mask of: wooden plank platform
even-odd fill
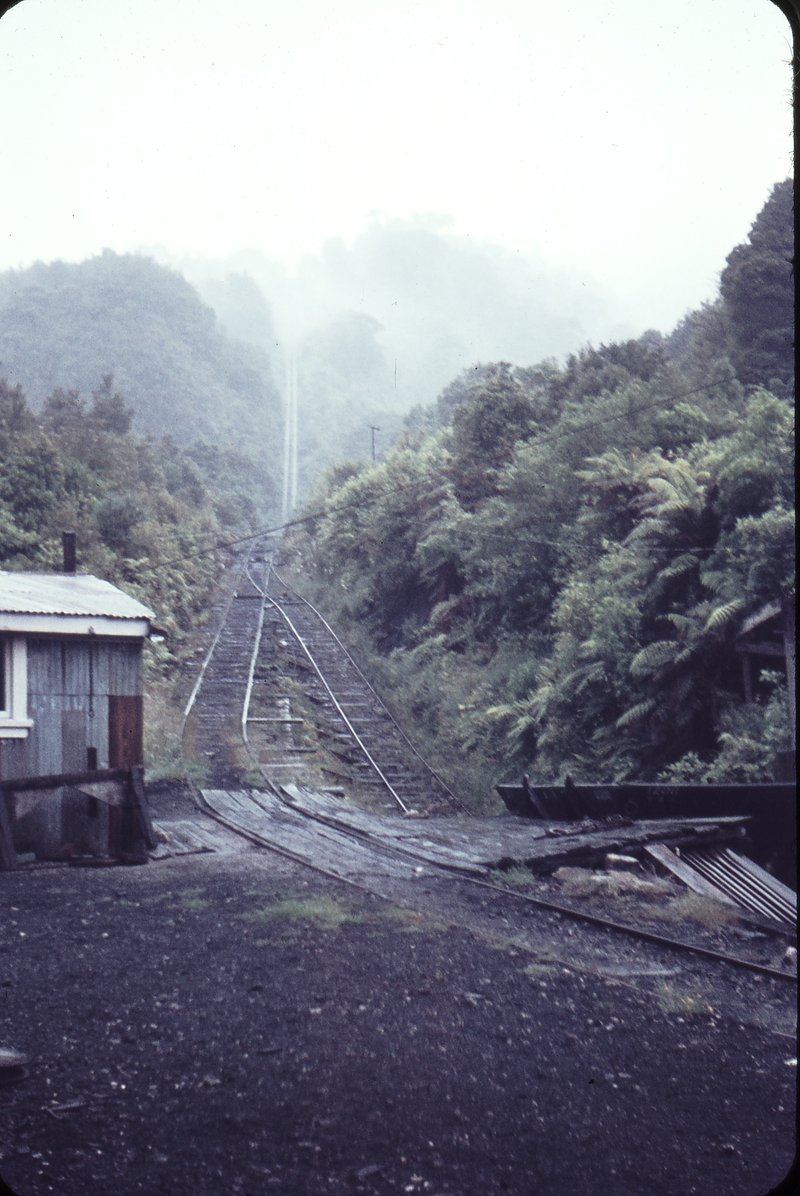
[[[357,880],[381,875],[408,878],[418,874],[412,861],[398,856],[390,850],[382,850],[379,843],[364,843],[355,836],[320,823],[290,808],[277,797],[267,792],[251,790],[230,790],[201,790],[202,801],[206,809],[224,824],[266,847],[273,847],[301,862],[321,868],[344,879]]]
[[[213,837],[204,832],[196,823],[188,820],[177,820],[175,821],[159,821],[154,824],[156,846],[149,851],[150,858],[156,860],[181,855],[213,852],[217,850],[213,842]]]
[[[379,873],[407,876],[419,874],[420,866],[482,876],[491,868],[525,865],[544,873],[566,864],[599,862],[609,853],[657,843],[698,845],[737,840],[747,821],[745,817],[681,820],[649,820],[620,827],[578,823],[549,824],[511,817],[451,817],[420,819],[370,814],[335,797],[288,784],[281,789],[283,800],[272,793],[256,790],[201,790],[204,806],[228,826],[267,846],[274,846],[303,861],[347,877]]]

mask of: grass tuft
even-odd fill
[[[394,921],[396,929],[406,933],[433,933],[447,930],[447,924],[430,915],[401,907],[388,904],[379,914],[380,919]]]
[[[494,883],[523,888],[533,886],[535,882],[534,874],[525,866],[517,865],[506,870],[498,869],[492,870],[490,874],[491,879]]]
[[[739,917],[736,909],[713,899],[692,893],[688,893],[661,905],[649,904],[641,908],[641,912],[649,917],[672,923],[677,923],[689,921],[701,925],[706,929],[713,930],[739,923]]]
[[[307,922],[322,930],[336,930],[344,923],[358,923],[364,920],[362,916],[354,913],[345,906],[331,898],[322,896],[314,898],[286,898],[261,908],[252,910],[238,916],[244,920],[274,922]]]
[[[675,892],[675,887],[672,881],[653,877],[641,877],[629,872],[617,871],[597,871],[586,868],[570,867],[561,867],[553,874],[553,878],[559,883],[563,891],[575,896],[589,896],[612,897],[629,896],[658,898],[662,896],[667,897]]]
[[[534,962],[527,965],[523,970],[524,975],[528,976],[531,980],[537,980],[562,974],[560,968],[554,964],[550,963],[536,963]]]
[[[203,898],[199,895],[204,891],[202,888],[190,888],[179,891],[178,896],[181,906],[184,910],[198,912],[207,908],[212,903],[207,899]]]
[[[714,1010],[706,1000],[698,994],[693,995],[682,993],[666,984],[662,984],[657,996],[659,1007],[664,1013],[674,1013],[684,1015],[706,1015],[713,1014]]]

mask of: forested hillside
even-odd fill
[[[139,432],[168,433],[184,445],[200,437],[223,445],[247,445],[277,462],[282,436],[281,402],[272,379],[270,361],[264,349],[232,340],[219,326],[214,312],[183,277],[145,257],[106,252],[78,264],[58,262],[0,274],[0,370],[10,383],[21,385],[32,407],[38,411],[56,387],[88,394],[110,372],[134,409],[134,428]]]
[[[0,569],[47,571],[61,568],[61,530],[69,527],[77,531],[78,569],[108,579],[152,607],[167,637],[150,663],[168,670],[193,626],[203,618],[224,557],[212,546],[262,526],[274,502],[274,481],[261,461],[258,465],[241,451],[201,442],[182,448],[171,438],[138,437],[131,430],[133,413],[107,374],[88,403],[74,392],[55,389],[38,415],[32,411],[21,388],[0,379]]]
[[[371,454],[371,425],[379,428],[376,443],[379,459],[392,444],[410,407],[431,401],[452,376],[472,361],[498,358],[529,361],[546,351],[560,356],[598,331],[619,325],[619,317],[597,281],[492,243],[455,233],[442,218],[418,216],[408,221],[375,216],[350,244],[332,237],[317,254],[305,256],[293,272],[255,250],[242,250],[225,259],[173,255],[154,245],[152,253],[188,277],[231,335],[260,347],[275,361],[275,379],[283,386],[282,362],[289,355],[296,370],[299,436],[299,491],[305,498],[321,469],[341,459],[368,459]]]
[[[286,549],[298,575],[311,578],[313,595],[344,629],[398,714],[412,723],[428,754],[465,792],[484,793],[498,780],[526,771],[546,782],[571,773],[575,779],[767,779],[775,751],[788,745],[784,680],[778,672],[761,673],[754,703],[745,703],[734,639],[743,619],[765,602],[794,595],[794,481],[791,329],[793,325],[791,181],[777,185],[745,243],[730,253],[717,302],[693,313],[667,338],[650,332],[638,340],[586,348],[560,367],[553,360],[522,369],[503,362],[471,368],[447,387],[433,407],[413,411],[397,449],[379,466],[345,463],[330,472],[308,507],[327,513],[294,534]]]

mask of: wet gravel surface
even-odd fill
[[[54,867],[0,876],[4,918],[0,934],[0,1041],[31,1056],[25,1081],[0,1089],[0,1175],[18,1196],[52,1192],[78,1196],[296,1193],[561,1194],[761,1196],[785,1178],[794,1153],[796,1049],[791,1037],[797,987],[612,937],[466,884],[426,876],[379,897],[324,877],[221,832],[219,854],[185,856],[140,867],[94,868]],[[161,817],[187,817],[184,797],[166,792],[153,797]]]

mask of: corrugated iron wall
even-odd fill
[[[142,698],[142,641],[138,639],[103,639],[91,637],[68,639],[29,637],[27,642],[28,662],[28,711],[35,723],[26,740],[3,740],[0,761],[0,776],[4,779],[79,771],[87,767],[87,748],[96,748],[96,766],[109,768],[109,697]],[[61,801],[47,797],[16,822],[17,851],[52,852],[69,841],[85,851],[104,850],[108,842],[108,808],[72,791],[62,791]]]

